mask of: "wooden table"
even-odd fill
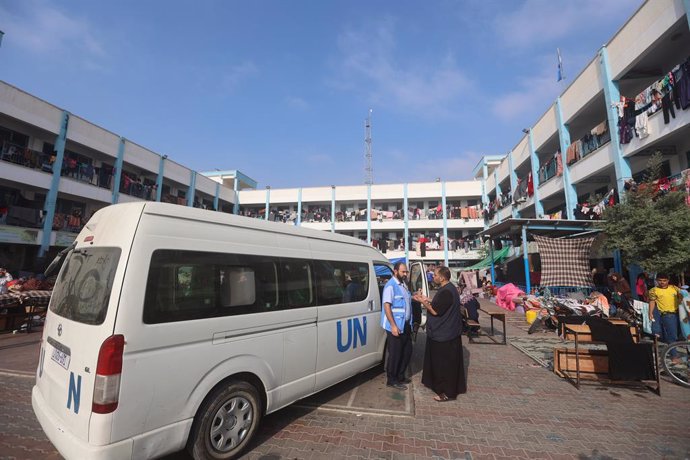
[[[483,334],[479,328],[479,334],[484,335],[491,339],[493,343],[505,345],[507,344],[506,321],[506,315],[505,311],[499,308],[495,309],[480,306],[479,311],[490,316],[491,324],[491,335]],[[495,338],[494,319],[496,319],[502,323],[503,330],[502,331],[503,338],[501,342]],[[471,321],[468,321],[468,325],[476,327],[480,327],[479,323],[475,323]],[[472,337],[468,340],[472,343],[474,343]]]

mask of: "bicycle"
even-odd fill
[[[690,341],[680,341],[669,344],[662,354],[662,365],[667,375],[671,377],[675,383],[690,388]]]

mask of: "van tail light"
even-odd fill
[[[101,346],[99,352],[94,387],[94,392],[92,406],[92,413],[105,414],[115,411],[118,405],[123,354],[125,340],[123,335],[114,335],[107,338]]]

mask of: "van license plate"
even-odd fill
[[[68,369],[70,361],[70,355],[63,352],[59,350],[54,348],[52,354],[51,359],[56,362],[61,366],[66,369]]]

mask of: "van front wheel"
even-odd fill
[[[190,436],[188,447],[190,453],[195,460],[210,459],[231,459],[236,457],[247,445],[255,433],[261,417],[261,407],[256,389],[246,382],[234,381],[226,385],[218,388],[210,394],[197,415]]]

